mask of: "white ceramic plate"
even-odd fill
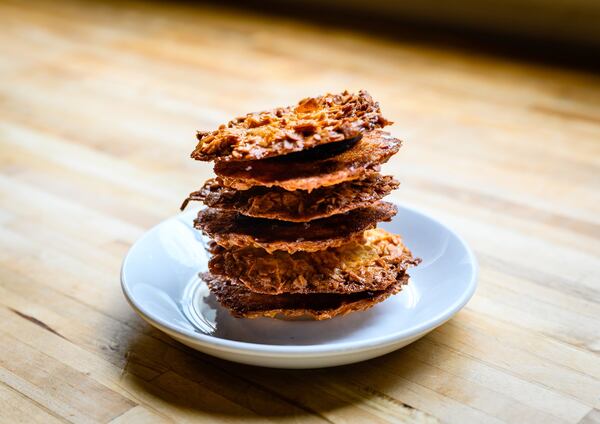
[[[206,270],[208,258],[204,248],[205,238],[191,226],[198,209],[191,209],[159,224],[147,232],[132,246],[123,263],[121,277],[124,294],[131,305],[140,316],[152,325],[192,348],[228,360],[260,366],[287,368],[313,368],[341,365],[361,361],[385,354],[413,342],[449,319],[463,307],[472,296],[476,287],[477,265],[474,255],[462,239],[445,226],[419,211],[398,205],[399,211],[392,222],[380,224],[385,229],[402,235],[405,243],[423,262],[416,268],[410,268],[411,282],[400,293],[366,311],[324,321],[284,321],[265,318],[255,319],[240,319],[232,317],[224,308],[220,307],[198,276],[198,272]]]

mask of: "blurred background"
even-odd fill
[[[531,57],[561,60],[578,59],[582,64],[598,62],[597,54],[600,44],[600,3],[592,0],[527,0],[523,1],[505,0],[488,0],[484,1],[462,0],[450,2],[442,2],[430,0],[415,2],[400,0],[375,0],[368,2],[353,0],[341,1],[291,0],[286,2],[270,1],[231,1],[224,4],[258,12],[329,24],[359,31],[384,34],[398,38],[412,37],[437,42],[477,46],[484,50],[502,51],[515,54],[519,52]]]
[[[600,17],[600,4],[592,0],[526,0],[522,1],[508,0],[487,0],[483,1],[461,0],[450,2],[427,0],[417,2],[386,0],[374,0],[367,3],[355,0],[345,1],[331,0],[326,2],[310,1],[294,1],[297,8],[307,3],[311,5],[328,4],[332,12],[336,9],[377,19],[381,18],[402,20],[424,25],[438,25],[442,27],[458,29],[465,31],[478,31],[488,33],[496,33],[502,36],[520,36],[558,42],[569,41],[598,45],[600,34],[598,24]]]

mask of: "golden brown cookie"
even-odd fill
[[[363,241],[351,242],[339,247],[315,252],[297,252],[293,254],[280,251],[270,254],[259,248],[240,248],[226,249],[219,247],[213,248],[213,255],[209,263],[209,272],[243,283],[250,291],[273,295],[285,293],[340,293],[345,294],[366,291],[382,291],[392,284],[405,272],[408,266],[418,263],[409,250],[403,245],[400,236],[389,233],[382,229],[365,230]]]
[[[227,308],[234,316],[242,318],[252,318],[265,317],[290,319],[308,317],[318,320],[328,319],[354,312],[367,310],[376,304],[401,291],[402,287],[408,283],[409,274],[403,274],[399,279],[384,290],[378,291],[367,291],[348,294],[327,293],[307,294],[291,294],[269,295],[255,293],[247,289],[242,283],[205,272],[201,277],[207,284],[210,290],[216,297],[220,304]]]
[[[376,172],[361,179],[349,181],[333,186],[319,188],[310,192],[302,190],[289,191],[281,188],[254,187],[247,190],[238,190],[222,186],[218,179],[208,179],[201,190],[191,193],[181,206],[183,210],[189,201],[201,201],[207,206],[221,209],[237,211],[247,216],[297,222],[305,222],[346,212],[358,208],[367,206],[381,199],[398,187],[399,183],[391,176],[382,176]]]
[[[380,201],[369,207],[356,209],[350,212],[303,223],[298,223],[247,217],[236,212],[219,209],[207,208],[200,211],[194,223],[195,228],[202,230],[205,234],[214,240],[217,244],[226,248],[239,247],[259,247],[271,252],[278,250],[283,250],[292,253],[299,251],[317,251],[332,247],[340,246],[350,241],[361,238],[364,231],[375,227],[378,222],[390,220],[397,213],[397,208],[391,203]]]
[[[346,91],[340,94],[327,94],[318,97],[302,99],[296,106],[277,108],[270,111],[249,114],[235,119],[211,132],[197,132],[199,143],[191,155],[194,159],[206,161],[215,160],[227,161],[234,160],[254,160],[283,155],[304,150],[316,146],[358,137],[364,132],[391,124],[381,114],[379,106],[366,91],[361,91],[357,94],[351,94]]]
[[[317,188],[339,184],[343,182],[362,178],[377,171],[380,164],[384,163],[401,148],[402,141],[379,129],[364,134],[362,138],[355,142],[343,142],[345,150],[332,155],[328,148],[325,158],[318,154],[311,153],[308,160],[306,153],[288,155],[280,158],[267,159],[258,161],[242,161],[228,162],[218,161],[215,165],[214,170],[225,186],[241,190],[249,189],[254,186],[280,187],[286,190],[304,190],[311,191]],[[316,147],[320,151],[330,146]]]

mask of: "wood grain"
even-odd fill
[[[0,422],[73,422],[154,423],[203,421],[386,422],[502,422],[593,423],[600,418],[600,80],[599,76],[416,43],[199,4],[4,1],[0,2],[0,350]],[[196,129],[209,129],[240,113],[284,105],[304,96],[345,89],[368,89],[395,123],[392,132],[407,142],[385,169],[403,182],[397,196],[401,202],[417,206],[453,226],[471,243],[481,263],[480,288],[468,306],[447,324],[403,350],[361,364],[325,370],[296,371],[261,369],[224,362],[188,349],[144,324],[126,304],[119,287],[119,267],[126,250],[148,227],[177,212],[181,200],[211,174],[210,166],[189,160]]]

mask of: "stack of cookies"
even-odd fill
[[[191,200],[202,201],[207,207],[199,212],[194,226],[211,238],[209,272],[201,276],[220,303],[238,317],[314,318],[324,319],[366,309],[396,293],[408,282],[407,268],[418,263],[398,236],[376,228],[378,222],[390,220],[396,213],[395,205],[380,200],[400,184],[392,177],[379,174],[380,166],[399,150],[402,142],[381,129],[391,123],[382,116],[379,106],[364,90],[357,94],[343,93],[303,99],[296,105],[239,117],[211,132],[198,132],[199,142],[191,157],[203,161],[215,161],[216,178],[209,179],[200,190],[190,194],[182,208]]]

